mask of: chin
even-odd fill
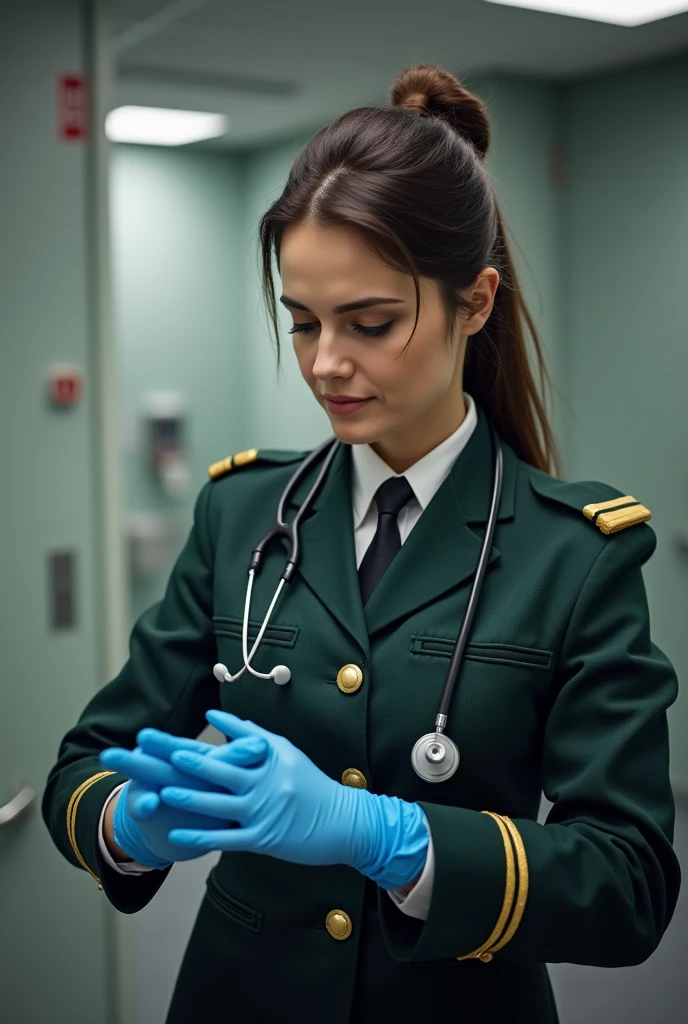
[[[356,423],[348,422],[344,419],[334,421],[330,418],[330,424],[333,434],[344,444],[371,444],[377,442],[388,432],[378,424],[374,425],[362,422]]]

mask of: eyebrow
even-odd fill
[[[384,303],[400,303],[404,301],[403,299],[390,297],[367,297],[356,301],[335,306],[331,311],[335,314],[341,314],[352,311],[365,308]],[[282,294],[279,301],[285,305],[288,305],[306,312],[311,312],[308,307]]]

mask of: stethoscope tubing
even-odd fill
[[[298,531],[301,521],[311,506],[324,481],[333,458],[340,443],[337,438],[328,438],[307,457],[290,479],[280,498],[273,523],[252,551],[249,566],[247,587],[242,624],[242,654],[244,666],[233,676],[225,666],[218,664],[214,669],[217,678],[227,682],[235,682],[247,671],[258,678],[272,679],[281,684],[287,683],[292,675],[285,665],[275,666],[271,673],[260,673],[250,664],[259,647],[269,623],[273,611],[284,586],[293,578],[300,556],[300,543]],[[249,654],[248,649],[248,627],[254,579],[260,573],[264,550],[273,538],[282,535],[288,536],[289,544],[288,559],[260,629]],[[291,522],[284,521],[284,508],[292,493],[314,464],[327,450],[327,455],[314,483]]]
[[[436,726],[440,728],[446,720],[477,608],[488,564],[495,532],[502,487],[503,473],[503,453],[494,429],[490,426],[494,463],[492,497],[486,530],[483,540],[474,578],[460,629],[454,648],[438,708]]]
[[[300,540],[298,532],[302,519],[309,510],[323,484],[332,461],[341,443],[335,436],[328,439],[311,452],[290,479],[281,496],[273,523],[252,551],[249,566],[249,572],[254,571],[258,574],[261,568],[264,549],[274,537],[283,535],[287,537],[289,542],[289,555],[281,577],[285,582],[291,582],[296,570],[300,557]],[[291,522],[287,523],[284,519],[284,508],[292,493],[325,451],[327,455],[314,483]]]

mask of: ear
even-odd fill
[[[465,336],[476,334],[484,325],[488,319],[493,309],[495,296],[500,279],[498,271],[491,267],[486,267],[477,277],[465,292],[466,298],[470,301],[475,312],[460,319],[460,332]]]

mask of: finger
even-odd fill
[[[191,775],[240,795],[248,791],[257,781],[256,774],[260,769],[237,766],[209,756],[199,756],[189,751],[176,751],[171,755],[173,764]]]
[[[242,765],[246,767],[259,765],[266,759],[269,749],[267,741],[259,737],[247,737],[234,740],[224,744],[217,745],[206,756],[231,764]]]
[[[245,851],[252,852],[257,850],[259,839],[256,829],[237,828],[230,830],[205,830],[173,829],[169,831],[168,836],[169,841],[176,845],[192,846],[206,852],[216,850],[240,852]]]
[[[133,817],[140,821],[146,821],[150,819],[160,805],[160,798],[157,793],[149,790],[139,792],[131,791],[130,798],[130,812]]]
[[[199,753],[208,753],[214,745],[186,737],[176,736],[151,727],[146,727],[138,731],[136,738],[138,745],[147,753],[168,761],[172,751],[176,749],[189,749]]]
[[[165,785],[184,785],[188,782],[173,765],[164,760],[146,754],[137,747],[133,750],[117,747],[112,747],[100,752],[99,759],[105,766],[120,772],[156,790]]]
[[[181,769],[171,764],[166,760],[157,758],[147,754],[137,747],[132,751],[122,748],[110,748],[101,752],[100,759],[105,766],[116,770],[128,775],[131,779],[141,783],[147,787],[157,791],[165,785],[188,786],[190,777]],[[197,786],[201,789],[213,788],[201,778],[197,776]]]
[[[138,750],[129,750],[119,747],[111,747],[100,752],[99,761],[107,767],[121,772],[138,781],[153,786],[157,789],[163,784],[174,785],[175,770],[169,763],[149,756]]]
[[[266,730],[249,720],[242,719],[230,713],[210,708],[206,713],[206,719],[221,732],[232,738],[236,738],[248,736],[260,736],[269,740],[274,734]]]
[[[161,790],[160,797],[163,803],[176,808],[224,820],[243,822],[248,812],[247,797],[216,793],[206,793],[178,787],[165,787]]]

